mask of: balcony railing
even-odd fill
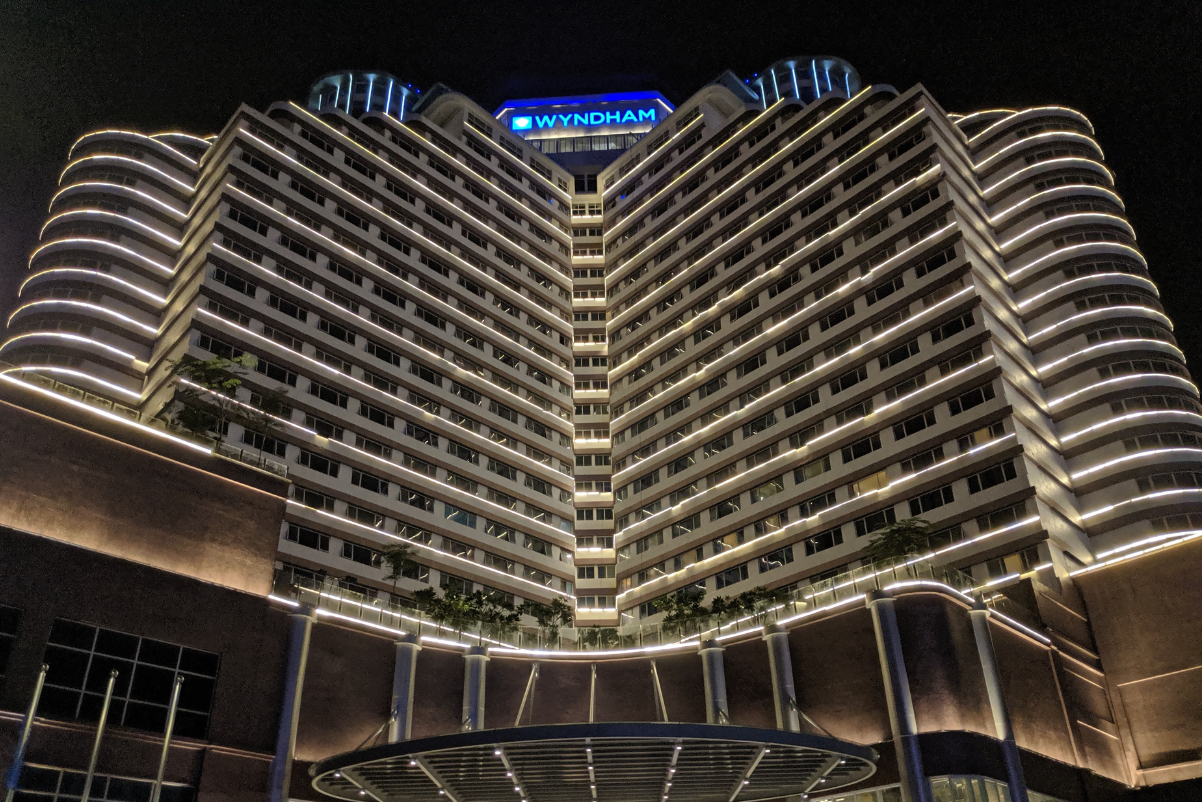
[[[409,599],[396,596],[384,598],[348,588],[331,578],[308,579],[277,571],[273,594],[341,616],[430,638],[505,648],[575,652],[672,648],[714,638],[724,639],[761,628],[765,623],[786,622],[794,617],[836,606],[873,590],[914,582],[939,583],[977,599],[972,578],[963,571],[921,557],[891,564],[857,569],[793,590],[785,600],[773,602],[762,609],[728,616],[707,615],[677,623],[637,623],[613,627],[568,627],[550,628],[516,625],[474,624],[460,629],[432,619]]]

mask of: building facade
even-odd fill
[[[656,621],[665,594],[701,587],[713,598],[765,586],[802,598],[875,570],[863,551],[877,530],[914,517],[931,523],[929,562],[961,571],[975,587],[1041,574],[1048,583],[1148,539],[1188,532],[1198,520],[1202,409],[1088,119],[1062,106],[947,114],[924,89],[867,85],[839,58],[783,59],[746,81],[727,73],[676,107],[654,92],[510,101],[494,114],[440,84],[424,94],[386,73],[334,73],[319,80],[306,104],[279,103],[262,112],[243,106],[216,136],[98,131],[74,143],[1,354],[7,379],[49,386],[151,420],[185,391],[171,367],[182,357],[254,356],[235,400],[243,423],[229,423],[224,442],[292,479],[276,557],[283,585],[330,586],[384,601],[429,586],[511,602],[569,600],[579,626],[632,627]],[[416,562],[396,584],[386,580],[380,552],[398,541],[411,544]]]

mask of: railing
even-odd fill
[[[211,438],[201,437],[172,426],[162,419],[145,414],[136,409],[113,401],[33,371],[21,373],[19,381],[38,386],[92,407],[118,415],[140,425],[168,433],[174,436],[208,446],[215,455],[233,460],[287,478],[288,472],[287,464],[265,457],[256,450],[246,449],[219,442]],[[18,366],[0,361],[0,374]]]
[[[724,639],[760,628],[766,624],[829,608],[874,590],[909,582],[934,582],[977,597],[971,576],[950,566],[935,566],[930,559],[911,559],[883,567],[860,568],[793,590],[787,599],[766,604],[763,609],[726,616],[707,615],[675,623],[637,623],[614,627],[568,627],[550,628],[515,625],[475,624],[459,629],[431,619],[412,600],[396,596],[384,598],[341,587],[337,579],[305,579],[277,570],[274,595],[307,604],[334,614],[435,639],[529,650],[581,652],[672,647],[720,637]]]

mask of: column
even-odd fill
[[[461,722],[463,731],[479,730],[484,728],[485,696],[485,669],[488,658],[487,647],[471,646],[464,655],[465,665],[463,702]]]
[[[301,605],[297,611],[291,615],[291,625],[284,694],[280,717],[276,748],[271,770],[270,802],[287,802],[302,697],[304,677],[307,662],[314,612],[312,607]]]
[[[923,767],[920,748],[917,738],[917,726],[903,656],[893,599],[887,592],[876,590],[868,595],[868,606],[872,616],[886,695],[886,699],[897,758],[903,802],[931,802],[930,786]]]
[[[421,647],[415,634],[405,634],[395,642],[395,654],[392,705],[388,736],[389,742],[394,743],[411,738],[413,701],[414,695],[416,660]]]
[[[787,631],[779,625],[774,623],[766,625],[763,639],[767,643],[773,689],[777,727],[791,732],[800,732],[800,723]]]
[[[713,640],[702,641],[699,650],[699,654],[702,660],[707,722],[711,724],[729,724],[730,720],[727,699],[723,657],[723,648]]]
[[[1029,802],[1024,774],[1011,723],[1001,686],[997,667],[996,656],[989,626],[989,610],[979,601],[969,613],[971,620],[997,737],[1001,742],[1011,802]]]

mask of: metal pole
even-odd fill
[[[48,669],[48,665],[43,663],[36,681],[35,687],[22,729],[21,735],[14,753],[13,760],[6,777],[6,802],[12,802],[19,780],[24,761],[24,755],[31,736],[32,726]]]
[[[485,697],[485,682],[486,664],[489,659],[486,646],[471,646],[464,655],[465,663],[464,688],[461,722],[464,732],[484,729]]]
[[[158,802],[161,792],[173,729],[177,711],[179,699],[184,679],[183,675],[177,675],[170,704],[167,723],[158,770],[155,783],[153,787],[150,802]]]
[[[111,670],[102,709],[99,719],[95,738],[80,802],[88,802],[99,754],[103,734],[118,673],[118,670]]]
[[[662,715],[662,719],[665,723],[669,721],[668,713],[664,699],[659,679],[656,660],[653,658],[650,662],[650,666],[657,703],[659,709]]]
[[[870,591],[867,602],[872,616],[886,695],[886,699],[897,756],[900,784],[903,802],[931,802],[930,784],[925,775],[917,733],[916,719],[905,667],[893,599],[885,591]]]
[[[292,615],[287,670],[275,754],[271,767],[270,802],[287,802],[298,726],[302,693],[314,615],[313,607],[303,605]]]
[[[416,660],[421,648],[417,636],[413,634],[405,634],[395,642],[395,656],[391,718],[389,724],[388,741],[392,743],[411,739],[412,717],[414,697]]]
[[[730,720],[727,699],[723,657],[723,649],[714,639],[701,642],[699,653],[702,661],[707,720],[708,724],[729,724]]]
[[[997,736],[1001,742],[1011,802],[1029,802],[1025,778],[999,676],[994,647],[989,626],[989,610],[979,601],[969,613],[971,620]]]
[[[595,662],[591,667],[590,695],[589,714],[589,724],[594,723],[595,719],[595,695],[597,668]]]
[[[532,694],[537,678],[539,670],[539,663],[535,662],[532,666],[526,687],[515,719],[514,726],[520,726],[522,716],[525,710],[526,704]],[[533,702],[531,702],[531,719],[533,714]]]
[[[763,638],[767,645],[778,729],[794,732],[800,732],[800,722],[796,700],[795,684],[788,641],[788,634],[784,628],[776,624],[770,624],[765,627]]]

